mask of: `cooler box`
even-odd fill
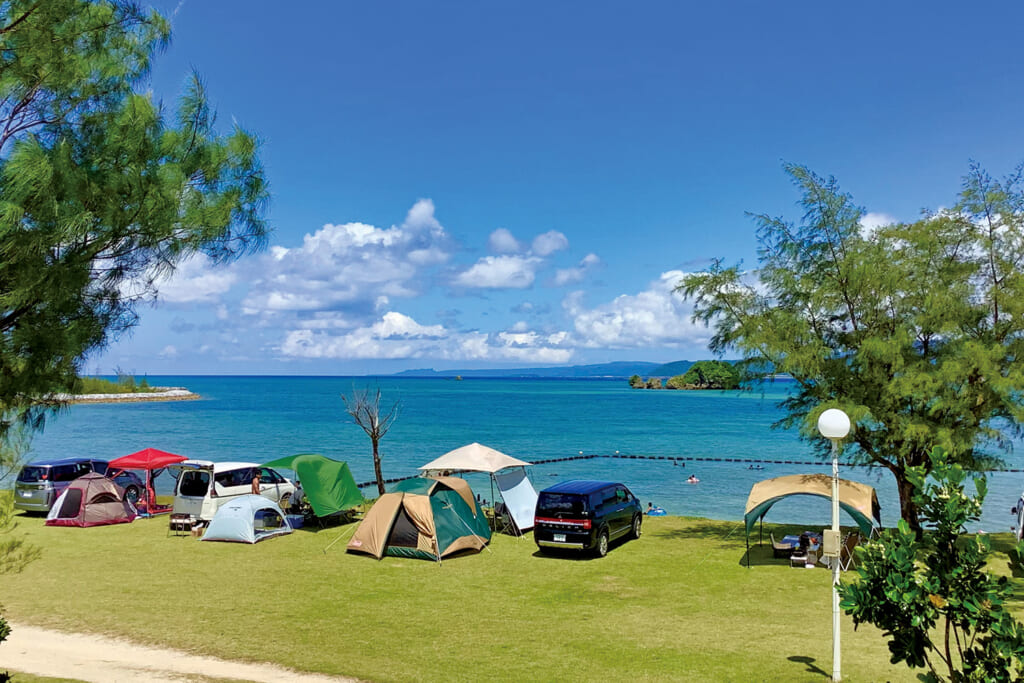
[[[304,515],[292,515],[290,514],[285,516],[287,520],[292,529],[302,528],[304,524]]]

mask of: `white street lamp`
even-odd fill
[[[832,682],[838,683],[841,679],[840,634],[840,615],[838,590],[840,565],[838,553],[839,535],[839,487],[838,466],[839,442],[849,434],[851,424],[849,418],[842,410],[832,408],[824,411],[819,418],[817,424],[819,432],[831,441],[833,461],[832,504],[832,516],[831,541],[825,549],[835,554],[829,559],[833,573],[833,589],[832,593],[833,611],[833,661]]]

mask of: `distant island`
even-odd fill
[[[665,364],[640,361],[623,361],[599,364],[530,368],[437,370],[431,369],[413,369],[400,372],[394,376],[409,377],[492,378],[566,378],[625,379],[637,374],[648,376],[668,377],[685,372],[694,362],[684,360]]]
[[[734,364],[726,361],[711,360],[692,363],[687,369],[685,373],[673,376],[663,383],[662,378],[657,376],[649,377],[646,381],[638,374],[632,375],[629,379],[629,385],[635,389],[707,390],[711,389],[724,390],[732,390],[740,387],[740,373]]]

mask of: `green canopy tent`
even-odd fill
[[[754,484],[748,497],[744,519],[747,541],[747,563],[749,568],[749,535],[755,523],[762,520],[770,509],[779,501],[790,496],[799,495],[809,495],[831,500],[832,490],[832,477],[825,474],[807,474],[805,475],[789,475],[766,480]],[[880,508],[876,493],[873,487],[849,480],[839,479],[839,500],[840,508],[852,517],[866,537],[871,537],[875,529],[881,527]]]
[[[346,462],[336,461],[319,454],[298,454],[281,458],[265,463],[263,466],[293,470],[300,482],[305,496],[317,517],[324,517],[350,509],[362,503],[364,499],[354,479]]]

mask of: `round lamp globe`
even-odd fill
[[[849,433],[851,424],[848,416],[841,410],[832,408],[824,411],[820,416],[817,423],[818,429],[822,436],[831,439],[841,439],[846,437]]]

